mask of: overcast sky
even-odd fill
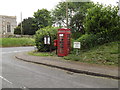
[[[22,15],[23,19],[25,18],[32,17],[34,13],[35,12],[39,9],[45,8],[49,10],[53,9],[55,6],[56,4],[57,6],[58,2],[64,1],[66,0],[1,0],[0,3],[1,3],[0,6],[0,15],[16,16],[17,16],[17,22],[18,24],[21,20],[20,18],[20,14],[22,11]],[[101,2],[108,5],[108,4],[117,5],[116,1],[117,2],[120,0],[90,0],[96,2],[100,2],[101,4]]]

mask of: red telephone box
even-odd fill
[[[60,56],[67,56],[70,52],[70,45],[71,47],[70,42],[70,38],[71,34],[70,29],[65,29],[61,28],[63,29],[58,29],[57,38],[58,36],[57,47],[57,55]]]

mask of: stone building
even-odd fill
[[[3,35],[13,35],[14,33],[14,29],[17,25],[16,18],[16,16],[10,16],[0,15],[0,34]]]

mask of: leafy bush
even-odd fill
[[[76,31],[78,32],[72,32],[71,38],[72,37],[74,39],[78,39],[79,37],[83,35],[80,31]]]
[[[97,45],[102,45],[102,44],[114,41],[116,41],[120,40],[120,21],[119,23],[120,17],[117,15],[118,11],[118,7],[114,6],[115,7],[109,6],[105,6],[97,4],[96,5],[96,6],[92,8],[88,9],[88,10],[85,21],[84,25],[86,34],[82,36],[78,39],[76,40],[79,41],[80,41],[82,45],[82,49],[88,49]]]
[[[84,49],[94,46],[92,45],[95,45],[91,43],[95,43],[95,39],[96,39],[95,35],[91,34],[86,34],[84,35],[79,38],[78,39],[77,41],[81,42],[81,48]]]
[[[120,21],[119,23],[120,17],[117,15],[118,11],[118,7],[115,6],[113,7],[109,5],[110,6],[105,6],[97,4],[96,5],[96,6],[92,8],[88,9],[87,15],[85,21],[84,25],[85,27],[85,32],[89,34],[95,34],[100,33],[105,31],[107,34],[107,30],[108,32],[115,29],[119,31],[120,29]],[[113,34],[112,36],[114,36]]]
[[[81,49],[88,49],[95,46],[104,44],[105,43],[111,42],[114,41],[119,41],[120,39],[120,30],[117,30],[113,29],[115,30],[107,31],[107,30],[103,32],[95,34],[86,34],[77,39],[77,41],[81,42]]]
[[[46,44],[44,44],[44,37],[46,36],[50,36],[51,38],[51,50],[55,50],[56,47],[54,47],[54,41],[57,37],[57,31],[58,27],[47,27],[43,28],[37,31],[35,35],[35,41],[38,51],[44,52],[49,51],[50,51],[50,45]]]

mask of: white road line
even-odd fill
[[[0,78],[4,80],[5,81],[6,81],[11,84],[14,84],[5,78],[1,76],[0,77]]]
[[[20,51],[14,51],[6,52],[2,52],[2,54],[14,53],[27,51],[31,51],[29,50],[22,50]]]

